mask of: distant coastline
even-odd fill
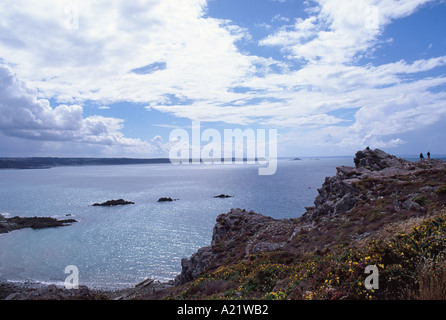
[[[49,169],[54,167],[67,166],[89,166],[112,165],[125,165],[148,164],[171,164],[170,160],[166,158],[150,159],[113,158],[66,158],[44,157],[33,157],[31,158],[0,158],[0,169]]]
[[[119,165],[129,165],[152,164],[172,164],[171,160],[168,158],[151,158],[147,159],[131,158],[70,158],[48,157],[0,157],[0,169],[50,169],[55,167],[70,166],[96,166]],[[199,162],[203,163],[203,159],[194,160],[192,159],[183,159],[180,163],[195,163]],[[249,159],[238,159],[233,157],[230,161],[234,162],[237,161],[241,161],[244,163]],[[264,161],[266,160],[257,158],[252,160],[257,163],[260,161]],[[222,158],[220,162],[224,163],[228,159]]]
[[[161,164],[171,164],[171,160],[168,158],[150,158],[146,159],[134,158],[76,158],[42,157],[0,157],[0,169],[50,169],[55,167],[72,166],[96,166],[119,165]],[[349,156],[333,156],[331,157],[279,157],[278,160],[318,160],[326,158],[349,158]],[[416,156],[412,155],[400,156],[400,157],[406,160],[414,162],[420,160]],[[446,161],[446,155],[440,154],[432,158]],[[262,159],[255,159],[256,163]],[[193,162],[190,158],[188,162]],[[226,159],[221,159],[222,163]],[[183,163],[187,162],[188,160],[184,160]],[[244,162],[248,159],[244,159],[242,161]],[[232,161],[236,160],[234,157]]]

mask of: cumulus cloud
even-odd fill
[[[349,62],[356,57],[358,53],[364,53],[376,44],[383,29],[394,20],[410,15],[425,3],[431,2],[434,0],[410,0],[406,1],[392,0],[383,0],[379,1],[363,0],[352,1],[348,0],[317,0],[313,15],[305,19],[298,18],[291,31],[288,26],[262,40],[260,45],[280,46],[295,58],[300,58],[310,62],[319,62],[339,64]]]
[[[138,149],[141,154],[153,154],[159,151],[160,145],[158,141],[155,148],[152,144],[140,140],[127,138],[122,134],[123,120],[98,116],[83,117],[83,108],[79,105],[62,105],[52,108],[48,100],[37,98],[36,91],[30,89],[4,66],[0,66],[0,133],[6,137],[23,138],[29,140],[36,140],[44,142],[90,144],[100,147],[113,147],[120,151],[127,149],[131,150]]]
[[[8,35],[8,41],[2,41],[0,56],[11,65],[15,65],[14,71],[27,83],[38,89],[43,96],[55,98],[62,102],[74,100],[100,100],[105,103],[119,101],[165,103],[167,93],[173,96],[195,99],[209,98],[220,95],[236,79],[244,76],[251,66],[251,58],[239,53],[233,42],[247,34],[242,29],[219,20],[203,17],[206,4],[205,0],[190,0],[114,1],[100,0],[96,1],[23,0],[0,3],[0,13],[7,23],[0,25],[0,34]],[[66,27],[71,15],[77,15],[78,25],[74,30]],[[69,7],[77,10],[66,11]]]

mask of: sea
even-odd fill
[[[74,219],[79,222],[64,227],[36,230],[24,229],[0,235],[0,280],[62,285],[69,275],[65,271],[68,266],[75,266],[78,272],[79,284],[92,288],[113,290],[133,287],[138,283],[148,278],[166,281],[174,279],[181,271],[181,260],[189,257],[200,248],[210,245],[214,226],[219,215],[227,213],[233,208],[245,209],[278,219],[297,218],[305,212],[305,207],[312,206],[325,177],[335,175],[337,166],[353,166],[353,157],[347,158],[325,158],[279,159],[277,173],[271,176],[260,176],[258,165],[178,165],[164,164],[57,167],[49,169],[23,170],[0,170],[0,213],[7,217],[52,217],[60,219]],[[112,207],[96,207],[91,205],[121,198],[136,204]],[[178,201],[159,204],[158,198],[170,197]],[[222,199],[214,197],[224,193],[234,197]]]

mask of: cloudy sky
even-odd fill
[[[155,157],[168,155],[170,132],[176,128],[190,129],[193,121],[201,121],[203,129],[277,129],[279,133],[279,156],[349,155],[368,146],[400,155],[431,151],[434,155],[446,153],[446,1],[436,0],[165,0],[1,0],[0,8],[0,156],[98,156]]]

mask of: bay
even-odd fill
[[[311,206],[325,177],[335,175],[337,166],[354,164],[351,158],[322,158],[297,160],[279,159],[277,173],[272,176],[258,176],[258,166],[240,165],[189,165],[175,166],[167,164],[128,165],[116,166],[60,167],[44,170],[0,170],[0,213],[9,216],[46,216],[64,219],[67,215],[79,222],[67,227],[39,230],[24,229],[0,236],[0,278],[16,281],[27,281],[62,284],[67,275],[64,271],[67,265],[78,266],[80,284],[102,289],[116,289],[130,287],[147,278],[170,280],[181,272],[181,259],[190,256],[200,248],[210,244],[216,219],[220,214],[229,212],[233,208],[241,208],[278,219],[298,217],[304,213],[306,206]],[[113,199],[123,199],[134,202],[134,205],[113,207],[92,207],[93,203],[100,203]],[[167,203],[157,203],[160,197],[170,197],[179,201]],[[222,194],[234,195],[234,198],[218,199],[213,197]]]

